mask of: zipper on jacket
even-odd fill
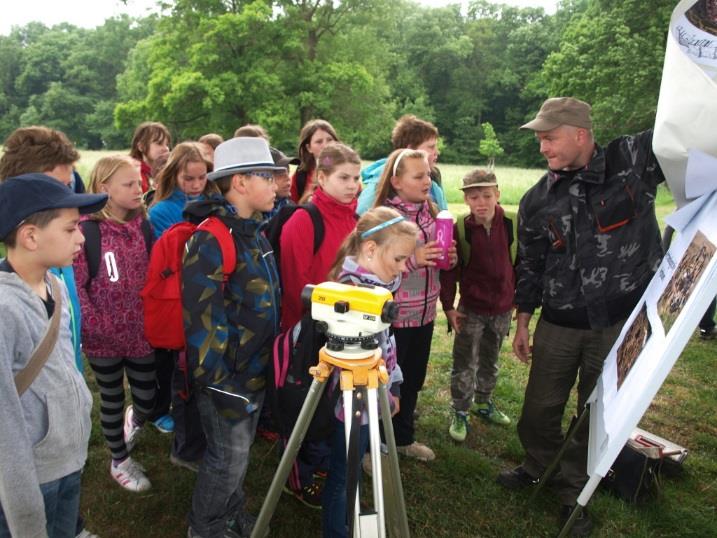
[[[267,273],[272,291],[273,298],[272,303],[272,308],[274,315],[274,333],[278,332],[279,328],[279,320],[277,308],[277,298],[275,292],[276,288],[271,268],[266,261],[266,256],[273,253],[273,251],[265,251],[263,250],[259,236],[257,235],[261,233],[258,229],[255,233],[254,237],[257,246],[261,254],[262,262]]]
[[[425,317],[427,313],[428,298],[429,286],[429,271],[430,267],[426,266],[424,293],[424,305],[423,312],[421,318],[421,326],[425,325]],[[419,228],[423,234],[425,243],[429,242],[429,237],[425,230],[419,225],[420,208],[416,215],[416,223]]]

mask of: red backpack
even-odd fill
[[[183,321],[181,297],[181,273],[185,244],[197,230],[209,232],[218,240],[222,254],[224,278],[223,286],[236,268],[236,248],[229,228],[218,217],[209,217],[197,225],[187,222],[175,223],[157,240],[152,249],[146,282],[141,294],[144,307],[144,325],[145,337],[152,347],[156,348],[180,350],[184,349],[186,344]]]

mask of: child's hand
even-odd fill
[[[453,330],[458,334],[461,332],[462,321],[466,318],[466,315],[460,312],[456,308],[445,312],[448,322]]]
[[[391,415],[392,417],[396,415],[400,410],[400,398],[397,397],[389,393],[389,395],[391,399]]]
[[[421,267],[426,266],[435,266],[436,264],[435,260],[441,256],[442,250],[438,245],[437,241],[433,240],[420,247],[416,248],[415,255],[417,265]]]
[[[452,244],[448,250],[449,264],[451,268],[455,267],[456,264],[458,260],[457,251],[456,241],[454,239],[452,243]]]

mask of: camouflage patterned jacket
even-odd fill
[[[623,136],[609,143],[604,149],[597,146],[590,162],[582,169],[573,172],[549,171],[522,198],[519,209],[517,278],[515,301],[519,312],[531,312],[542,305],[542,315],[547,321],[563,326],[578,328],[605,328],[628,316],[652,277],[663,255],[658,225],[654,213],[654,202],[657,185],[665,179],[651,149],[652,130],[633,136]]]
[[[279,329],[279,279],[271,248],[261,231],[260,220],[239,218],[223,199],[216,197],[188,204],[184,213],[185,219],[197,224],[210,215],[216,215],[231,229],[237,252],[237,268],[223,287],[222,257],[218,242],[209,232],[198,231],[187,241],[182,274],[182,304],[187,345],[186,354],[190,376],[196,386],[208,389],[219,411],[229,419],[239,419],[257,409],[257,396],[263,391],[265,384],[265,369],[270,358],[272,342]]]

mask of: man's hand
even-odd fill
[[[466,318],[466,315],[460,312],[456,308],[445,312],[446,317],[451,328],[458,334],[461,332],[462,321]]]
[[[519,313],[517,317],[517,326],[515,335],[512,346],[515,355],[520,361],[527,364],[531,360],[532,348],[530,345],[530,334],[528,324],[532,315],[527,313]]]

